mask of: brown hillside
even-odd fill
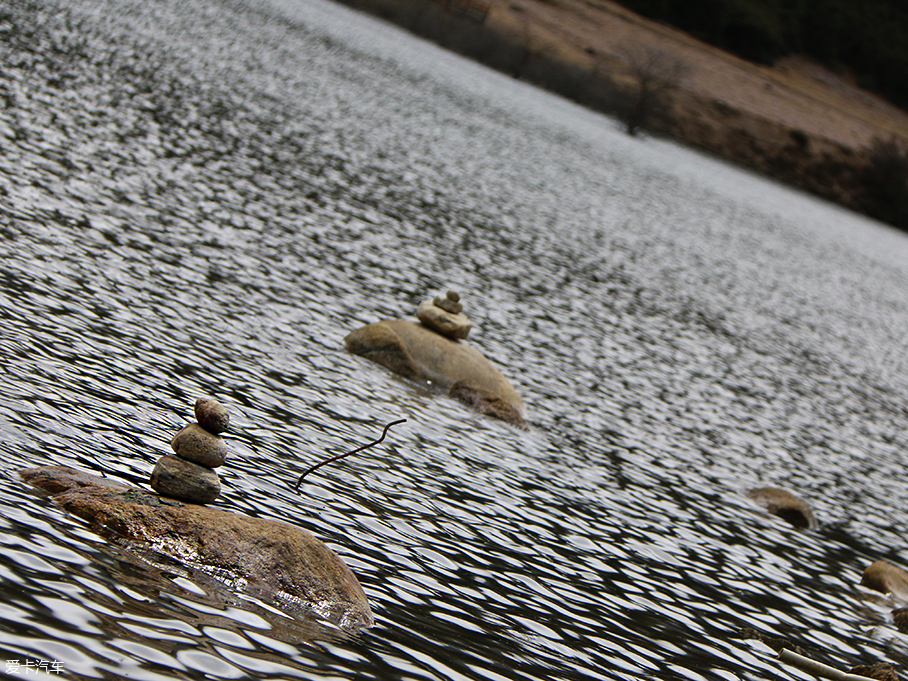
[[[679,58],[689,67],[679,84],[677,104],[681,130],[669,131],[686,141],[709,148],[716,146],[707,139],[720,133],[696,129],[732,126],[761,137],[766,134],[767,123],[802,132],[818,144],[823,140],[854,150],[867,148],[875,137],[887,139],[893,136],[908,140],[908,114],[815,63],[799,58],[787,58],[772,68],[754,64],[706,44],[677,29],[645,19],[608,0],[494,0],[486,23],[526,40],[535,51],[629,78],[625,53],[651,46]]]

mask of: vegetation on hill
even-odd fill
[[[908,107],[908,3],[902,0],[730,0],[619,0],[621,4],[644,16],[676,26],[709,43],[750,60],[770,64],[779,57],[794,53],[810,55],[835,70],[852,72],[860,86],[878,92],[901,107]]]

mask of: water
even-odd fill
[[[859,587],[861,571],[877,558],[907,563],[908,488],[903,484],[906,444],[908,240],[901,234],[666,142],[626,138],[617,123],[477,66],[340,6],[307,0],[260,2],[89,0],[66,13],[38,10],[39,31],[25,35],[21,18],[4,22],[0,173],[1,328],[0,644],[6,660],[59,661],[67,678],[202,679],[804,679],[752,633],[784,637],[836,667],[907,659],[908,644],[889,619],[890,602]],[[16,469],[62,463],[142,485],[198,395],[215,394],[231,409],[230,456],[221,471],[223,508],[297,523],[327,541],[360,577],[378,621],[374,628],[351,635],[230,588],[210,575],[97,534],[18,481]],[[470,339],[507,375],[526,401],[532,429],[518,431],[344,352],[343,336],[365,322],[413,315],[419,301],[451,287],[459,289],[475,327]],[[802,533],[751,505],[742,491],[765,484],[786,486],[813,504],[822,528]],[[380,447],[321,469],[294,495],[292,485],[308,464],[376,438],[383,423],[407,417]]]

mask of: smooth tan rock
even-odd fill
[[[816,529],[818,525],[814,513],[808,504],[789,491],[780,488],[770,487],[762,487],[753,489],[747,491],[747,496],[770,513],[780,517],[799,529]]]
[[[461,296],[455,291],[449,290],[444,297],[440,296],[436,296],[433,302],[434,305],[452,314],[460,314],[463,310],[463,304],[459,302]]]
[[[194,410],[197,422],[207,431],[214,434],[218,434],[227,430],[229,425],[229,414],[225,406],[220,403],[215,398],[198,398],[195,404]]]
[[[246,584],[243,589],[280,605],[289,599],[305,604],[316,614],[349,631],[373,625],[374,621],[366,596],[355,576],[348,567],[332,550],[306,530],[284,522],[252,517],[219,509],[170,500],[138,488],[115,482],[68,467],[52,466],[20,471],[21,477],[31,484],[48,492],[66,510],[86,520],[97,530],[146,543],[151,548],[195,567],[215,568]]]
[[[469,343],[450,339],[440,335],[421,324],[404,320],[384,320],[354,330],[345,339],[347,351],[371,360],[406,378],[429,381],[434,387],[482,411],[484,404],[488,406],[486,413],[522,427],[526,427],[526,409],[521,398],[509,382],[492,363]]]
[[[222,465],[225,461],[228,451],[227,445],[223,438],[210,432],[197,423],[192,423],[183,428],[171,439],[171,446],[175,454],[181,458],[209,468],[216,468]]]
[[[151,487],[161,495],[185,501],[201,504],[209,503],[215,500],[220,493],[220,485],[217,473],[212,469],[178,457],[166,455],[159,459],[152,473],[150,481]]]
[[[453,314],[437,306],[431,301],[425,301],[417,307],[417,318],[426,326],[449,338],[458,339],[466,339],[471,329],[471,321],[463,314]]]
[[[862,576],[861,584],[866,587],[884,593],[890,593],[901,599],[908,599],[908,572],[884,560],[878,560],[866,568]]]

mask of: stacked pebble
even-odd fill
[[[466,339],[471,329],[471,323],[468,317],[462,313],[463,305],[460,301],[460,296],[458,292],[449,289],[445,297],[437,296],[432,301],[426,300],[418,306],[417,317],[424,325],[452,339]]]
[[[203,504],[213,501],[221,492],[217,473],[214,469],[224,464],[227,453],[227,446],[220,434],[228,428],[229,416],[225,407],[216,400],[209,398],[199,398],[195,404],[195,414],[197,421],[182,428],[171,441],[171,446],[176,456],[164,455],[159,459],[151,476],[150,486],[161,495],[185,501]]]

